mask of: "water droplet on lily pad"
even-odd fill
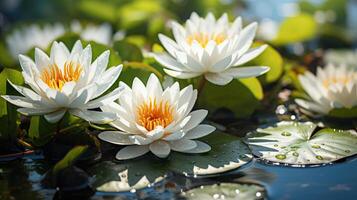
[[[283,136],[291,136],[291,133],[286,131],[285,131],[280,134]]]
[[[315,157],[319,160],[323,160],[323,157],[319,155],[318,155]]]
[[[312,145],[311,146],[311,147],[317,149],[321,148],[321,146],[316,144]]]
[[[282,160],[286,159],[286,155],[280,154],[279,154],[275,156],[277,159]]]

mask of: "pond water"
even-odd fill
[[[185,177],[178,175],[172,175],[168,177],[164,184],[159,182],[156,186],[134,192],[112,193],[107,193],[101,192],[93,193],[92,199],[117,199],[119,197],[125,199],[135,199],[139,197],[154,199],[165,199],[176,198],[181,189],[186,189],[200,185],[210,184],[213,181],[246,183],[255,183],[264,186],[267,191],[267,199],[354,199],[357,195],[357,173],[354,172],[357,166],[357,157],[355,156],[342,162],[321,166],[302,168],[297,168],[268,164],[255,159],[241,169],[235,170],[218,178],[201,178]],[[60,195],[56,194],[56,190],[43,188],[41,181],[49,166],[40,156],[34,155],[28,157],[0,164],[0,199],[51,199],[56,195],[56,199],[61,199]]]

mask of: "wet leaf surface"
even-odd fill
[[[328,163],[350,156],[357,154],[357,136],[355,131],[351,130],[339,130],[326,128],[314,132],[317,126],[310,122],[301,123],[295,122],[288,122],[280,122],[271,127],[256,130],[255,132],[251,132],[247,137],[247,142],[252,150],[254,155],[269,161],[294,165],[312,165]]]

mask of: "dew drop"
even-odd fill
[[[286,131],[285,131],[280,134],[283,136],[291,136],[291,133]]]
[[[214,194],[213,197],[214,199],[218,199],[220,195],[218,194]]]
[[[136,189],[131,189],[130,191],[131,193],[135,193],[136,191]]]
[[[299,155],[299,153],[295,152],[293,152],[292,155],[298,157]]]
[[[284,160],[286,157],[286,155],[281,154],[277,154],[275,157],[280,160]]]
[[[318,145],[314,144],[316,145],[311,145],[311,147],[317,149],[321,148],[320,145]]]
[[[256,195],[256,197],[261,197],[262,196],[261,192],[257,192]]]
[[[346,153],[350,153],[352,151],[349,150],[345,150]]]
[[[318,155],[315,157],[319,160],[323,160],[323,157],[319,155]]]
[[[278,144],[274,144],[274,147],[278,147]]]

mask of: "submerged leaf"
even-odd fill
[[[76,146],[67,153],[65,157],[56,164],[53,169],[53,174],[57,174],[60,171],[74,164],[75,161],[87,150],[88,146]]]
[[[328,163],[353,155],[357,153],[357,136],[356,132],[352,130],[348,131],[338,130],[325,128],[314,133],[316,125],[310,122],[303,123],[295,122],[284,122],[286,121],[275,124],[275,126],[257,130],[247,135],[247,141],[254,154],[269,161],[288,164],[297,165],[319,164]]]

